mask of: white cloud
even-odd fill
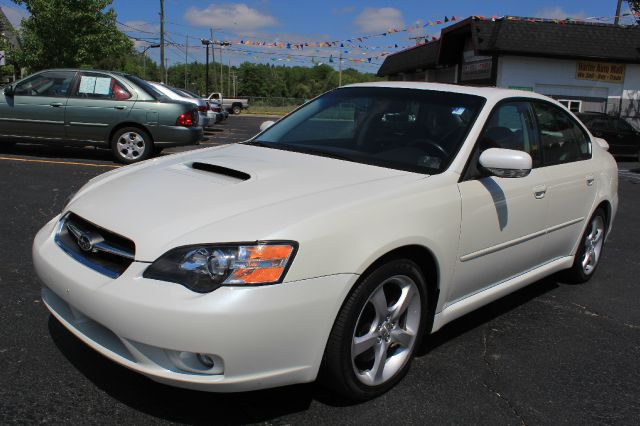
[[[19,29],[22,19],[29,17],[29,13],[25,10],[6,6],[2,6],[1,8],[7,18],[15,29]]]
[[[354,22],[360,31],[368,33],[386,31],[391,28],[404,28],[404,23],[403,17],[401,11],[397,9],[389,7],[377,8],[371,8],[367,7],[355,18]]]
[[[234,4],[212,4],[203,9],[192,7],[187,10],[184,17],[189,23],[195,26],[210,27],[225,29],[233,29],[237,31],[251,31],[259,28],[272,27],[279,25],[277,19],[270,15],[249,7],[246,4],[240,3]]]
[[[534,16],[539,18],[556,19],[564,19],[568,17],[575,19],[583,19],[587,17],[586,13],[584,11],[576,12],[571,12],[565,11],[562,7],[556,6],[550,6],[537,11]]]

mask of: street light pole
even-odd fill
[[[205,74],[205,94],[208,98],[209,94],[209,45],[212,41],[205,39],[201,39],[201,43],[206,46],[205,47],[206,51]]]
[[[142,53],[143,65],[143,78],[146,80],[146,54],[147,50],[151,49],[152,48],[158,48],[162,45],[158,44],[154,44],[147,46],[143,49]]]

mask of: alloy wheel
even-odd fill
[[[396,275],[385,280],[371,294],[364,305],[358,317],[352,339],[351,350],[351,360],[356,377],[362,383],[371,386],[380,385],[395,376],[409,360],[415,343],[421,318],[421,306],[420,293],[416,284],[413,279],[405,275]]]
[[[117,141],[117,149],[121,156],[128,160],[135,160],[139,158],[144,154],[146,146],[144,138],[138,133],[129,131],[122,134]]]
[[[595,215],[591,221],[589,230],[585,237],[584,244],[584,252],[581,263],[583,271],[586,275],[590,275],[595,269],[599,260],[604,240],[605,227],[603,218],[599,215]]]

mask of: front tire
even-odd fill
[[[589,223],[582,236],[580,242],[572,267],[564,271],[561,275],[563,281],[571,283],[584,283],[591,279],[597,268],[602,255],[607,226],[606,215],[602,208],[598,208],[593,214],[589,221]]]
[[[111,148],[115,158],[118,162],[130,164],[145,160],[150,157],[154,150],[154,147],[151,138],[147,132],[139,128],[133,127],[125,127],[115,132],[111,141]]]
[[[336,319],[326,347],[320,379],[324,385],[350,400],[361,401],[373,398],[387,391],[399,382],[407,372],[415,351],[418,346],[427,314],[427,287],[419,267],[411,260],[401,259],[387,262],[365,276],[345,301]]]

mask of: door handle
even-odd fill
[[[586,182],[587,186],[592,186],[594,182],[594,176],[590,176],[592,175],[586,177]]]
[[[64,104],[60,102],[52,102],[54,103],[50,103],[50,106],[58,108],[59,107],[65,106],[64,105]]]
[[[543,185],[535,187],[534,186],[533,191],[534,197],[537,199],[543,199],[546,194],[547,187]]]
[[[114,106],[114,109],[121,110],[127,109],[125,108],[127,107],[122,105],[121,105]]]

